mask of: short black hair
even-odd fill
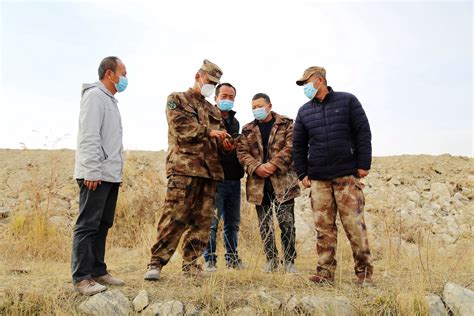
[[[258,99],[263,98],[267,103],[271,103],[270,97],[267,94],[263,93],[258,93],[253,96],[252,101],[254,101]]]
[[[215,90],[215,96],[217,97],[219,94],[220,89],[222,86],[226,86],[231,88],[233,89],[235,94],[236,94],[236,88],[229,83],[222,83],[218,85],[217,86]]]
[[[99,80],[102,80],[104,77],[107,70],[111,70],[115,73],[117,69],[117,62],[119,59],[118,57],[112,56],[108,56],[110,57],[105,57],[101,62],[98,69]]]

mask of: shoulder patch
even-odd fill
[[[171,100],[167,102],[167,107],[172,110],[174,110],[177,106],[176,102]]]

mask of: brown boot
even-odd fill
[[[91,279],[86,279],[74,284],[74,289],[75,291],[87,296],[95,295],[96,294],[104,291],[107,290],[107,287],[98,283]]]
[[[309,280],[319,285],[330,285],[334,283],[334,278],[316,274],[309,277]]]
[[[109,273],[105,274],[105,275],[93,278],[95,281],[100,283],[103,284],[111,285],[116,286],[122,286],[126,283],[123,280],[112,277]]]

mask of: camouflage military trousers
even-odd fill
[[[342,225],[350,242],[354,258],[356,275],[372,275],[373,271],[364,216],[364,209],[365,201],[363,191],[363,185],[358,178],[351,176],[342,177],[324,181],[316,180],[311,180],[311,202],[314,216],[315,226],[317,233],[317,248],[318,259],[317,274],[333,279],[336,267],[336,259],[337,233],[336,218],[338,210]]]
[[[167,264],[178,246],[181,237],[183,237],[182,251],[183,263],[183,271],[193,266],[197,265],[196,261],[202,254],[207,244],[214,211],[215,198],[216,192],[216,181],[205,178],[173,175],[168,179],[167,191],[162,214],[158,222],[158,233],[157,240],[151,250],[152,256],[150,264],[160,268]]]

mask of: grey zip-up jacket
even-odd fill
[[[100,81],[92,84],[83,84],[79,120],[79,125],[74,175],[74,179],[99,180],[117,183],[122,182],[123,166],[122,126],[120,113],[117,104],[117,100]]]

